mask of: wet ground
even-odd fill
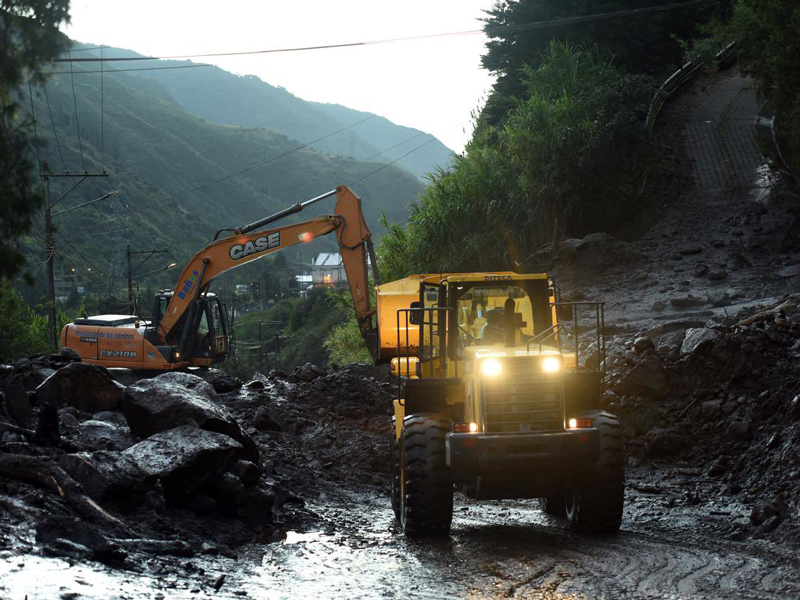
[[[605,536],[582,536],[569,532],[559,520],[542,514],[533,501],[475,502],[457,498],[451,538],[434,540],[408,540],[397,531],[387,498],[374,492],[338,492],[322,496],[307,506],[321,517],[312,527],[286,531],[284,539],[267,544],[253,544],[243,549],[238,559],[209,557],[179,560],[193,567],[182,577],[112,571],[98,564],[71,565],[62,559],[39,557],[4,557],[0,564],[0,589],[6,598],[204,597],[305,598],[402,597],[438,598],[449,597],[613,598],[654,596],[680,598],[787,598],[800,596],[800,558],[792,551],[763,541],[738,542],[730,539],[748,521],[744,507],[714,502],[670,508],[670,485],[654,486],[652,474],[629,482],[626,514],[620,534]]]

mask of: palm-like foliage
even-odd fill
[[[415,272],[521,269],[533,246],[552,237],[554,220],[557,216],[567,234],[580,235],[601,228],[628,209],[640,172],[638,155],[644,151],[645,141],[639,124],[653,88],[648,77],[627,74],[593,48],[581,48],[553,40],[539,67],[524,68],[525,95],[509,100],[513,107],[501,127],[484,127],[473,137],[464,156],[458,158],[450,169],[430,175],[431,184],[412,209],[407,227],[391,226],[380,247],[382,274],[388,281]]]

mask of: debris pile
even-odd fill
[[[342,486],[386,486],[388,418],[392,387],[387,369],[358,364],[328,371],[308,364],[289,373],[274,371],[244,383],[216,369],[194,373],[172,372],[142,379],[134,372],[82,363],[77,355],[66,349],[58,354],[23,359],[12,365],[0,365],[0,503],[9,509],[0,518],[0,544],[16,553],[37,552],[76,559],[94,559],[130,569],[143,565],[155,555],[232,554],[244,542],[280,540],[282,530],[313,522],[319,517],[305,507],[304,496],[333,493]],[[165,563],[160,568],[167,574],[172,567]]]
[[[35,357],[0,366],[0,500],[9,509],[0,520],[0,534],[6,548],[31,549],[28,531],[37,530],[36,539],[45,553],[123,562],[130,548],[156,549],[156,553],[194,553],[211,540],[225,548],[253,540],[253,533],[270,532],[283,494],[265,474],[262,451],[225,406],[226,396],[214,390],[221,389],[234,396],[241,383],[215,370],[205,373],[209,381],[191,373],[166,373],[125,386],[115,379],[115,373],[103,367],[83,363],[67,349],[56,355]],[[131,373],[122,371],[120,380],[130,380]],[[125,545],[115,544],[114,539],[126,539]],[[41,488],[54,492],[42,496]],[[196,517],[207,517],[201,524]]]
[[[710,322],[704,327],[677,328],[664,325],[636,336],[618,335],[609,343],[608,368],[609,390],[604,399],[607,406],[621,416],[631,463],[686,463],[700,468],[721,497],[732,497],[751,507],[752,535],[774,534],[800,541],[795,524],[800,511],[797,487],[800,473],[800,315],[796,298],[790,298],[755,314],[741,314]]]

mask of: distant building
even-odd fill
[[[341,256],[339,253],[321,253],[312,261],[311,272],[312,283],[314,286],[327,285],[336,285],[346,282],[346,277]]]
[[[249,294],[250,292],[250,286],[245,284],[236,284],[235,289],[236,293],[241,294]]]

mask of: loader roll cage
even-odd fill
[[[573,316],[567,321],[558,321],[547,329],[534,336],[526,345],[526,350],[529,355],[531,344],[538,344],[538,350],[540,354],[543,347],[548,340],[557,348],[560,354],[569,353],[575,353],[576,371],[585,371],[596,370],[605,375],[605,366],[606,350],[604,330],[604,302],[555,302],[554,306],[557,314],[564,312],[567,307]],[[595,332],[594,340],[598,354],[598,369],[587,368],[592,365],[585,364],[581,367],[580,358],[580,347],[582,334]],[[594,311],[594,327],[582,328],[580,312],[582,308]],[[565,337],[569,343],[565,344]]]
[[[416,307],[405,309],[398,309],[396,314],[397,336],[397,355],[399,372],[403,372],[400,366],[404,360],[406,377],[398,376],[398,399],[404,398],[405,383],[410,378],[411,370],[411,348],[409,334],[409,326],[419,324],[420,329],[418,353],[418,360],[415,364],[415,376],[420,379],[425,379],[425,370],[422,362],[432,362],[438,359],[442,360],[445,368],[448,360],[447,345],[448,335],[441,335],[440,323],[445,323],[445,332],[449,331],[452,323],[457,323],[454,319],[455,309],[451,307],[436,307]],[[453,358],[455,377],[458,378],[458,357]],[[405,332],[404,340],[400,330]],[[401,319],[404,325],[401,330]],[[434,378],[428,375],[428,379]],[[427,327],[427,337],[425,334]]]
[[[447,360],[453,361],[455,378],[459,377],[459,353],[448,351],[448,339],[452,350],[456,345],[458,325],[455,306],[435,307],[414,306],[407,309],[397,309],[396,314],[398,377],[398,399],[404,398],[405,385],[412,373],[419,379],[433,378],[433,361],[440,359],[442,370],[446,372]],[[575,354],[574,372],[599,372],[601,385],[605,377],[606,347],[604,332],[604,302],[556,302],[549,305],[555,309],[557,316],[561,313],[571,313],[569,320],[559,321],[537,334],[526,343],[526,352],[530,355],[531,345],[538,345],[539,355],[545,346],[556,347],[560,355]],[[409,327],[418,324],[420,328],[417,362],[412,363],[412,347],[410,343]],[[591,355],[581,364],[581,345],[594,343],[597,354],[596,361],[590,361]],[[445,324],[445,335],[441,333],[440,324]],[[586,340],[587,334],[592,334],[592,343]],[[430,369],[425,368],[425,362],[430,363]],[[400,367],[405,361],[405,369]]]

